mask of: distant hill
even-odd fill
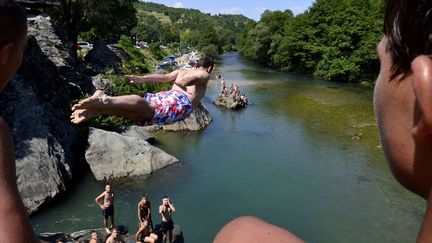
[[[170,7],[160,4],[148,2],[140,2],[135,4],[137,11],[138,22],[137,27],[131,32],[141,39],[151,42],[174,43],[179,42],[202,49],[203,48],[214,48],[212,45],[216,46],[218,53],[235,48],[237,38],[247,24],[254,21],[242,15],[229,15],[223,14],[215,15],[207,14],[195,9],[176,8]]]
[[[209,23],[214,24],[221,24],[225,27],[244,28],[245,24],[254,21],[242,15],[226,15],[228,14],[211,15],[207,13],[203,13],[196,9],[176,8],[170,7],[160,4],[149,2],[141,2],[136,4],[138,11],[151,12],[159,13],[169,17],[172,22],[176,22],[183,17],[184,21],[184,26],[188,28],[193,28],[205,24]],[[198,21],[192,21],[194,20],[200,20]],[[228,23],[231,26],[227,26]]]

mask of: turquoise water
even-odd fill
[[[111,182],[116,193],[116,222],[130,226],[133,232],[136,228],[136,204],[140,194],[149,193],[153,208],[153,219],[156,223],[161,222],[156,209],[162,195],[169,195],[177,210],[173,216],[175,223],[181,225],[186,242],[211,242],[220,228],[230,220],[241,215],[253,215],[288,229],[309,242],[413,242],[421,222],[425,203],[401,187],[391,176],[379,143],[372,107],[372,90],[348,85],[320,81],[303,76],[282,73],[258,66],[241,58],[235,54],[224,55],[221,65],[217,66],[214,74],[222,73],[228,84],[234,82],[238,84],[241,91],[247,94],[253,104],[243,111],[228,111],[211,104],[221,88],[216,80],[211,81],[204,101],[213,118],[213,123],[203,132],[157,133],[158,146],[181,160],[180,164],[146,177]],[[33,217],[32,222],[36,232],[73,231],[102,226],[102,218],[94,199],[103,189],[104,183],[97,183],[89,172],[77,186],[61,201]]]

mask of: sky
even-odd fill
[[[222,14],[241,14],[257,21],[259,20],[262,13],[266,10],[283,10],[289,9],[296,15],[302,13],[310,7],[315,0],[144,0],[147,2],[152,2],[162,4],[171,7],[197,9],[205,13],[209,13],[213,15],[221,13]]]

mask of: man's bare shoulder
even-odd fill
[[[421,55],[419,56],[418,56],[413,60],[411,64],[411,68],[413,73],[414,80],[420,81],[423,82],[430,82],[432,79],[432,58],[426,55]]]

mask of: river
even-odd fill
[[[137,228],[136,206],[139,196],[144,193],[149,194],[153,207],[153,222],[160,223],[157,208],[163,195],[167,194],[177,210],[173,216],[175,223],[181,225],[186,243],[200,243],[211,242],[218,230],[231,219],[243,215],[253,215],[288,229],[309,242],[413,242],[419,229],[426,203],[401,187],[391,175],[380,145],[372,105],[372,89],[352,85],[321,81],[300,75],[283,73],[259,66],[232,53],[223,56],[222,61],[213,72],[214,76],[220,73],[225,77],[228,85],[233,82],[239,85],[240,91],[246,93],[253,104],[241,111],[230,111],[214,106],[212,102],[220,91],[220,85],[215,79],[211,80],[204,102],[214,119],[208,128],[200,132],[161,132],[156,135],[159,147],[181,160],[180,164],[163,170],[150,176],[113,182],[112,186],[116,194],[116,220],[118,224],[128,225],[132,232]],[[104,183],[95,181],[91,173],[87,173],[81,182],[60,201],[32,217],[32,223],[36,232],[71,232],[83,229],[102,227],[102,216],[93,199],[103,191]]]

